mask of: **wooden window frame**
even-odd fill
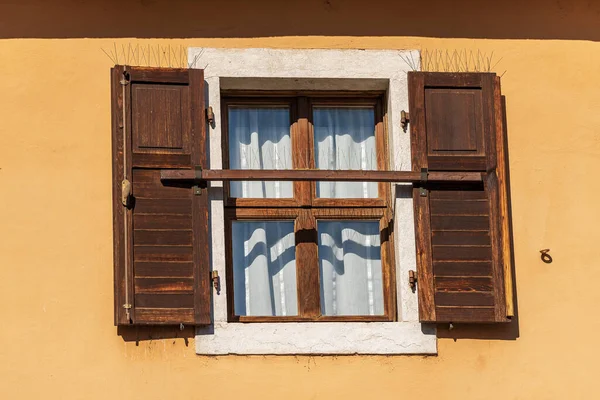
[[[316,197],[316,181],[294,181],[293,186],[294,197],[285,199],[237,198],[230,197],[229,182],[224,183],[226,263],[227,311],[229,322],[340,322],[397,321],[395,282],[395,267],[393,249],[393,229],[391,188],[389,183],[382,182],[378,183],[378,197],[366,199],[333,199]],[[296,260],[298,316],[235,316],[234,299],[232,239],[232,221],[261,221],[266,220],[294,221],[296,249]],[[380,232],[384,310],[383,315],[339,316],[321,316],[317,220],[366,220],[379,221]],[[373,106],[375,111],[375,127],[377,170],[389,170],[389,153],[385,121],[384,92],[329,92],[325,91],[295,92],[264,92],[230,91],[222,93],[221,102],[223,140],[222,151],[224,169],[229,169],[229,145],[228,112],[230,107],[241,106],[260,106],[289,107],[293,169],[315,169],[312,109],[319,106]]]

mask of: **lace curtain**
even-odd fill
[[[236,315],[261,316],[292,316],[298,314],[296,276],[294,229],[294,221],[234,221],[232,225],[234,290],[234,308]],[[321,311],[323,315],[383,315],[383,293],[379,225],[379,221],[324,221],[318,220]],[[236,107],[229,110],[229,147],[230,169],[292,169],[289,108],[250,108]],[[313,114],[316,167],[320,169],[377,169],[374,128],[374,112],[372,108],[351,107],[314,107]],[[232,197],[265,198],[293,198],[293,186],[291,182],[231,182],[230,191]],[[365,198],[378,197],[377,183],[357,182],[317,182],[317,196],[329,198]]]

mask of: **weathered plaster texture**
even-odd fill
[[[363,323],[334,323],[259,323],[255,324],[217,323],[214,328],[214,334],[208,330],[199,330],[196,339],[196,351],[200,354],[356,354],[428,354],[435,350],[435,341],[428,338],[435,338],[434,328],[425,328],[425,333],[417,334],[421,329],[421,324],[417,322],[403,322],[393,323],[385,322]]]
[[[420,60],[418,51],[367,50],[299,50],[190,48],[188,58],[194,68],[204,68],[207,87],[207,106],[212,106],[215,116],[215,124],[209,129],[210,168],[222,169],[222,142],[220,96],[221,89],[294,89],[362,90],[371,89],[383,89],[387,91],[387,131],[389,136],[391,164],[395,170],[411,170],[409,134],[400,128],[400,110],[408,110],[408,94],[406,72],[410,69],[406,60]],[[436,352],[435,328],[423,328],[418,322],[417,297],[407,285],[408,271],[415,268],[414,222],[410,187],[397,185],[395,207],[395,236],[397,276],[398,322],[386,323],[345,323],[251,324],[227,323],[227,289],[224,284],[219,295],[213,292],[214,326],[198,329],[196,339],[197,354],[397,354],[430,354]],[[221,182],[215,182],[210,189],[211,206],[212,268],[217,270],[225,283],[225,247]]]

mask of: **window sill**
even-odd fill
[[[413,354],[437,354],[435,327],[415,322],[376,322],[364,323],[358,322],[336,323],[319,322],[321,323],[265,323],[255,324],[233,323],[216,323],[212,326],[198,328],[196,334],[196,353],[200,355],[225,355],[229,354],[248,355],[321,355],[325,354],[334,355],[369,354],[390,355]]]

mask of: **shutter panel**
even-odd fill
[[[417,245],[417,270],[420,321],[425,322],[505,322],[512,316],[512,289],[510,244],[505,153],[505,140],[499,78],[490,73],[435,73],[409,72],[409,87],[412,162],[413,172],[426,168],[430,171],[478,171],[483,173],[483,183],[473,184],[457,182],[441,184],[425,183],[426,191],[423,195],[418,187],[413,190]]]
[[[204,111],[204,79],[202,70],[136,68],[117,66],[112,69],[113,195],[115,305],[115,324],[210,324],[210,300],[208,234],[208,196],[204,188],[199,195],[194,195],[191,186],[163,184],[160,179],[160,169],[189,169],[197,165],[206,165],[206,152]],[[132,191],[125,207],[122,202],[122,183],[125,178],[130,182]]]

